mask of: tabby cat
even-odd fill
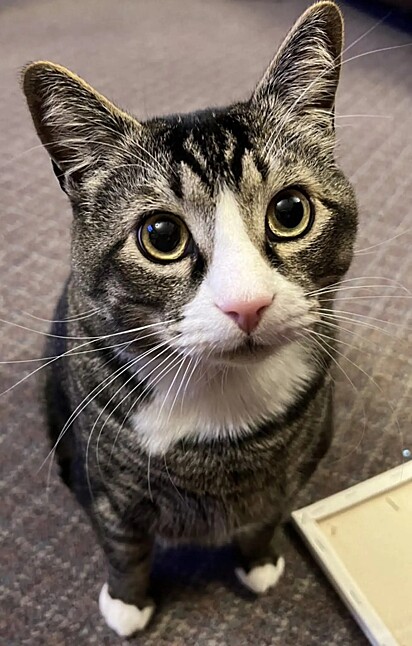
[[[142,122],[118,108],[67,69],[49,62],[34,62],[24,69],[24,90],[37,133],[51,157],[55,173],[73,208],[71,271],[56,310],[47,355],[61,358],[50,364],[46,390],[51,441],[57,452],[62,477],[87,511],[108,561],[108,580],[100,592],[99,607],[108,625],[120,635],[130,635],[146,626],[155,608],[148,592],[153,542],[216,545],[232,543],[238,556],[237,576],[252,592],[263,593],[276,584],[285,567],[278,545],[279,529],[288,517],[294,497],[328,449],[332,432],[332,354],[318,341],[324,328],[319,302],[332,306],[334,289],[351,264],[358,212],[352,188],[334,160],[334,108],[342,49],[342,18],[336,3],[322,0],[308,9],[296,23],[249,99],[226,107],[154,118]]]

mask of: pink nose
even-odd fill
[[[230,317],[244,332],[249,333],[253,331],[258,325],[261,319],[263,313],[272,302],[273,298],[269,296],[265,297],[260,297],[250,301],[229,301],[218,305],[219,309]]]

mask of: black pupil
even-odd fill
[[[301,222],[304,216],[304,206],[301,200],[297,195],[289,194],[277,201],[275,207],[276,218],[282,226],[288,229],[296,228]]]
[[[155,222],[147,225],[147,230],[151,244],[158,251],[166,253],[174,251],[181,241],[181,228],[175,221],[166,218],[164,219],[159,219]]]

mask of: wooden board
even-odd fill
[[[412,646],[412,461],[303,509],[293,512],[292,518],[320,564],[335,586],[338,592],[355,616],[371,643],[377,646]]]

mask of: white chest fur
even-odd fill
[[[263,361],[247,365],[227,368],[214,367],[204,374],[201,366],[193,373],[187,386],[180,386],[185,370],[173,381],[177,371],[172,371],[154,386],[154,396],[133,415],[132,422],[146,449],[153,454],[163,454],[174,443],[185,438],[208,439],[227,436],[235,436],[249,432],[253,426],[285,411],[293,402],[310,379],[313,373],[308,356],[300,344],[292,343]]]

